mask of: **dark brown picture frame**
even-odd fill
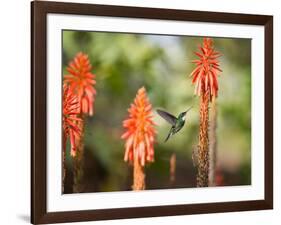
[[[177,10],[149,8],[129,7],[84,4],[35,1],[31,3],[31,113],[31,202],[31,222],[34,224],[99,220],[146,217],[184,215],[191,214],[254,210],[273,209],[273,17],[264,15],[256,15],[225,13]],[[264,85],[265,89],[265,144],[264,148],[265,154],[265,181],[264,185],[265,195],[265,200],[212,203],[160,206],[90,210],[80,211],[52,212],[50,213],[46,211],[47,198],[46,185],[46,157],[47,143],[46,139],[47,129],[47,97],[46,93],[47,87],[47,75],[46,71],[47,59],[47,41],[46,18],[49,13],[103,16],[116,17],[141,18],[167,20],[211,22],[216,23],[262,25],[265,29],[265,72],[264,70],[265,81]]]

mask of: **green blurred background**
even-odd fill
[[[202,42],[202,37],[151,35],[115,33],[75,31],[63,31],[63,73],[66,74],[66,67],[76,54],[81,51],[89,55],[97,83],[95,87],[97,91],[96,99],[94,104],[95,112],[94,116],[86,118],[86,124],[84,141],[85,145],[84,177],[82,181],[83,192],[120,191],[131,189],[132,181],[132,167],[123,161],[124,151],[124,142],[120,137],[124,131],[121,123],[128,115],[127,110],[135,97],[137,91],[142,85],[146,88],[150,101],[153,106],[158,135],[155,146],[155,162],[146,165],[146,189],[196,187],[196,170],[192,161],[192,153],[198,143],[199,113],[199,97],[193,97],[194,88],[188,76],[195,67],[190,61],[197,58],[194,53]],[[219,77],[219,95],[217,101],[218,120],[217,124],[218,166],[223,178],[223,185],[246,185],[251,184],[251,39],[214,38],[215,49],[222,53],[220,60],[221,68],[223,72]],[[163,142],[170,128],[169,124],[159,117],[154,111],[158,108],[164,109],[176,116],[193,104],[194,106],[187,116],[187,122],[184,128],[166,143]],[[67,151],[67,172],[65,188],[65,193],[72,193],[72,159]],[[176,168],[176,180],[172,185],[169,180],[170,158],[173,153],[177,155]]]

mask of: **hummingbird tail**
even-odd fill
[[[164,142],[167,142],[170,137],[172,133],[170,131]]]

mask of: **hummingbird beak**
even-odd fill
[[[191,109],[194,107],[192,106],[184,113],[186,113]]]

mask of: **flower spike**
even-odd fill
[[[70,90],[78,96],[78,99],[80,103],[80,112],[86,114],[91,115],[89,116],[93,115],[93,106],[95,98],[96,92],[94,86],[96,83],[95,79],[95,75],[91,73],[91,71],[92,67],[89,60],[88,55],[85,54],[81,52],[79,52],[75,57],[69,64],[67,68],[68,74],[64,76],[64,81],[69,84],[70,88]]]
[[[211,99],[218,96],[218,83],[217,78],[218,74],[223,71],[220,68],[220,67],[218,59],[221,55],[220,53],[214,50],[213,44],[213,40],[210,38],[204,38],[203,41],[203,45],[199,47],[200,52],[195,52],[195,54],[200,58],[196,60],[191,61],[196,64],[196,68],[192,71],[190,75],[193,79],[192,78],[192,83],[195,84],[195,89],[194,94],[200,96],[202,92],[203,93],[206,93],[208,89],[210,94],[210,99]]]
[[[129,118],[123,121],[123,126],[126,130],[126,131],[121,138],[126,140],[125,147],[125,153],[124,160],[132,162],[136,159],[140,161],[141,165],[144,166],[146,162],[154,162],[154,146],[156,131],[154,127],[155,123],[153,122],[152,107],[147,96],[146,91],[144,87],[141,87],[138,91],[134,102],[128,110],[129,114]]]

